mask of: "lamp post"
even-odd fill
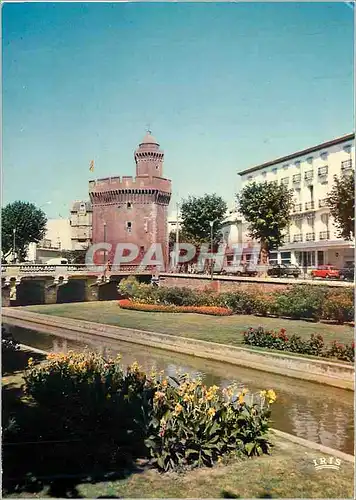
[[[179,204],[177,201],[176,208],[176,244],[175,259],[175,263],[176,271],[178,271],[178,267],[179,253],[180,255],[179,248]]]
[[[104,233],[103,237],[104,241],[104,245],[106,242],[106,222],[104,222],[103,225]],[[106,264],[106,249],[105,247],[104,254],[104,264]]]
[[[213,229],[214,223],[218,220],[217,218],[212,221],[210,221],[210,231],[211,249],[211,255],[213,252]],[[213,281],[214,263],[212,257],[211,262],[211,281]]]
[[[16,228],[13,228],[13,251],[14,263],[16,263]]]

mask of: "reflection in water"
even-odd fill
[[[82,351],[85,346],[98,351],[105,357],[114,356],[119,353],[122,355],[122,361],[125,366],[136,360],[146,371],[154,367],[157,371],[164,370],[167,375],[174,376],[178,369],[183,372],[188,372],[194,376],[201,375],[207,385],[215,385],[225,386],[234,381],[242,387],[246,386],[252,391],[273,388],[277,394],[277,400],[273,407],[272,413],[273,427],[309,440],[352,454],[354,450],[353,437],[354,432],[353,419],[353,392],[232,365],[166,351],[110,339],[99,338],[91,335],[66,331],[61,331],[61,337],[15,327],[8,327],[19,342],[47,351],[64,352],[69,349]]]

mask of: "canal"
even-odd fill
[[[277,429],[339,450],[350,454],[354,454],[354,392],[308,382],[228,364],[202,359],[129,343],[68,331],[62,331],[60,336],[46,334],[23,328],[8,326],[7,328],[18,342],[46,351],[64,352],[70,349],[78,352],[86,347],[101,352],[104,356],[113,356],[119,353],[122,355],[122,362],[125,366],[136,360],[146,371],[154,367],[158,370],[164,370],[167,375],[174,375],[178,369],[193,375],[201,375],[207,385],[218,385],[225,386],[235,381],[242,387],[248,387],[252,392],[264,389],[274,389],[277,394],[277,400],[272,409],[272,426]]]

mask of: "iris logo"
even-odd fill
[[[316,470],[329,469],[340,470],[341,460],[337,458],[331,457],[327,458],[325,458],[313,459],[314,466]]]

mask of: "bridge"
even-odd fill
[[[43,303],[48,304],[62,302],[100,300],[100,294],[112,299],[117,296],[117,285],[120,280],[130,275],[135,275],[141,281],[149,282],[154,272],[153,267],[145,270],[140,270],[137,265],[121,265],[120,268],[102,271],[99,266],[88,266],[84,264],[53,265],[39,264],[24,264],[22,265],[3,265],[1,270],[2,290],[2,303],[4,307],[12,305],[27,305],[33,303]]]

